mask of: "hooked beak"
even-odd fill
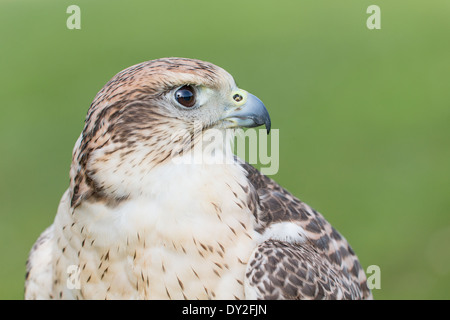
[[[271,120],[268,112],[265,106],[260,99],[253,95],[242,90],[240,94],[245,95],[245,102],[236,107],[234,107],[227,111],[227,113],[223,120],[229,123],[229,128],[236,127],[244,127],[248,128],[262,126],[260,125],[265,125],[268,135],[271,128]]]

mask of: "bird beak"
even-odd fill
[[[226,126],[230,128],[235,127],[247,127],[245,128],[257,127],[261,125],[265,125],[268,135],[271,128],[271,120],[268,112],[265,106],[261,100],[252,94],[239,89],[239,93],[243,99],[242,103],[232,101],[238,106],[234,106],[228,110],[227,109],[226,116],[222,119],[230,125]]]

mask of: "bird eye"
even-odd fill
[[[196,101],[195,100],[195,91],[193,87],[191,86],[186,85],[178,89],[175,93],[175,98],[178,103],[185,107],[190,108],[194,106]]]
[[[243,100],[243,99],[242,95],[241,95],[237,93],[237,94],[234,95],[233,98],[236,102],[239,102]]]

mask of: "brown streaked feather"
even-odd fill
[[[277,240],[268,240],[261,244],[254,252],[250,263],[253,265],[246,274],[250,284],[255,288],[259,299],[312,299],[316,300],[343,299],[360,299],[367,298],[368,293],[361,289],[361,285],[340,269],[336,264],[329,261],[310,243],[299,244],[295,245]]]
[[[306,243],[294,244],[280,241],[268,240],[258,246],[249,262],[250,267],[246,276],[250,284],[258,293],[258,298],[263,299],[367,299],[372,297],[366,283],[366,276],[356,256],[347,241],[326,220],[322,215],[295,197],[271,179],[261,174],[257,169],[246,163],[240,163],[247,172],[247,176],[254,188],[249,191],[256,200],[257,208],[254,213],[258,224],[256,230],[261,234],[274,223],[283,222],[292,222],[300,226],[305,230],[307,237]]]

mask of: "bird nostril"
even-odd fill
[[[239,102],[243,100],[243,99],[242,95],[238,94],[234,94],[236,95],[233,95],[233,99],[237,102]]]

